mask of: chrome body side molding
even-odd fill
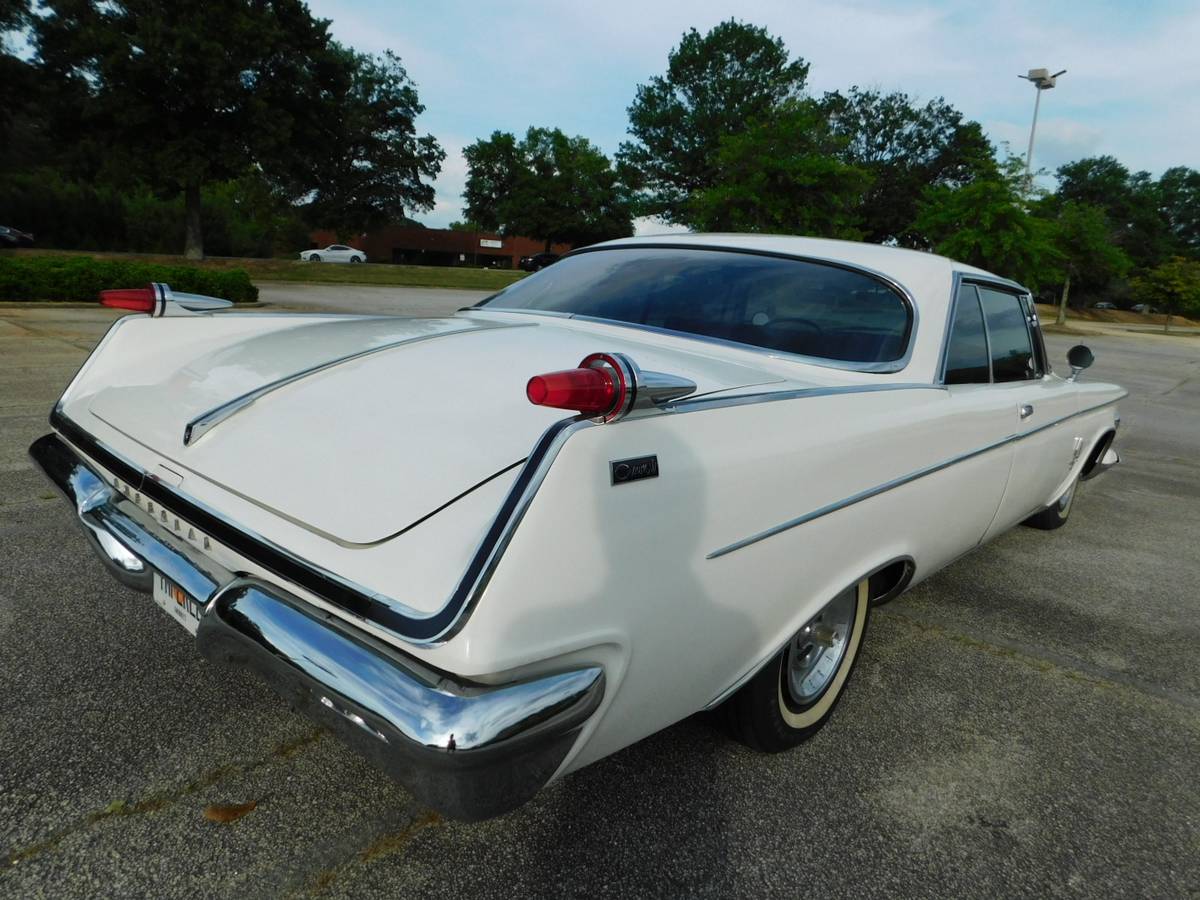
[[[997,441],[928,466],[856,493],[712,551],[704,557],[710,560],[715,559],[866,500],[1011,443],[1024,439],[1068,420],[1114,404],[1128,394],[1123,392],[1119,397],[1060,418],[1023,433],[1010,435]]]

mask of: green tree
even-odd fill
[[[1072,201],[1054,203],[1053,215],[1048,219],[1053,225],[1053,243],[1061,258],[1062,283],[1058,307],[1057,324],[1064,324],[1073,279],[1086,278],[1089,284],[1104,284],[1114,278],[1123,277],[1132,265],[1127,255],[1113,243],[1108,222],[1103,210],[1097,206]]]
[[[850,238],[859,237],[859,208],[871,179],[863,170],[837,159],[838,140],[829,134],[822,110],[812,100],[791,100],[769,113],[765,121],[751,122],[744,132],[722,137],[717,155],[714,184],[691,195],[686,216],[697,229],[710,231],[767,232]]]
[[[924,191],[931,186],[960,187],[980,177],[996,178],[999,174],[992,147],[977,122],[964,120],[963,115],[940,97],[921,105],[903,92],[884,93],[855,86],[844,92],[826,93],[821,103],[832,132],[844,139],[839,155],[843,161],[869,173],[872,181],[861,204],[863,239],[876,243],[892,242],[926,249],[930,245],[925,236],[911,229]]]
[[[29,10],[28,0],[0,0],[0,163],[8,163],[9,150],[7,146],[13,127],[13,119],[30,104],[31,92],[36,89],[37,84],[30,65],[18,56],[16,49],[16,34],[26,26]]]
[[[1163,331],[1169,331],[1172,315],[1200,315],[1200,262],[1182,257],[1174,257],[1135,278],[1132,285],[1134,297],[1143,303],[1154,305],[1166,313]]]
[[[1059,168],[1056,174],[1059,183],[1057,193],[1061,200],[1087,204],[1103,209],[1107,215],[1115,241],[1139,268],[1153,267],[1176,251],[1175,241],[1161,206],[1158,186],[1147,172],[1130,173],[1128,169],[1112,156],[1102,156],[1074,161]]]
[[[607,157],[584,137],[569,137],[557,129],[531,128],[519,143],[511,134],[497,132],[463,150],[468,163],[465,216],[474,223],[512,235],[524,235],[544,240],[548,249],[553,241],[579,245],[632,234],[632,211],[627,191]]]
[[[465,148],[463,153],[468,169],[468,177],[463,196],[465,201],[464,214],[468,221],[477,224],[485,231],[499,231],[504,220],[500,210],[510,202],[518,181],[525,171],[526,163],[516,137],[511,133],[494,131],[489,138],[478,140]]]
[[[1002,177],[980,178],[962,187],[933,186],[925,191],[914,227],[932,243],[936,252],[1021,282],[1034,289],[1054,279],[1064,259],[1054,243],[1055,231],[1052,223],[1029,214],[1024,207],[1017,185],[1021,182],[1019,161],[1011,161]]]
[[[308,181],[316,187],[308,211],[313,221],[344,234],[358,234],[385,223],[405,220],[408,210],[431,210],[434,202],[433,182],[446,155],[432,135],[417,136],[413,121],[425,109],[399,58],[389,51],[379,56],[363,55],[334,44],[333,51],[350,74],[349,80],[337,82],[345,88],[339,96],[328,98],[330,110],[325,126],[329,136],[321,145]]]
[[[751,121],[764,122],[782,102],[802,96],[810,66],[802,59],[791,60],[782,40],[772,37],[765,29],[732,20],[724,21],[702,36],[695,28],[684,34],[678,46],[669,53],[666,73],[638,86],[629,114],[629,132],[635,140],[622,144],[617,155],[619,163],[636,173],[642,213],[660,216],[668,221],[690,225],[690,196],[718,184],[718,154],[722,138],[742,133]]]
[[[338,197],[338,208],[363,211],[355,181],[346,182],[345,170],[366,159],[392,210],[401,191],[411,205],[429,204],[429,194],[412,170],[430,172],[428,140],[415,149],[421,161],[401,160],[402,171],[393,177],[376,171],[398,161],[388,146],[388,132],[400,128],[401,145],[414,143],[402,120],[416,99],[405,96],[391,118],[366,128],[357,117],[382,96],[385,107],[397,73],[373,69],[330,41],[327,21],[315,20],[302,0],[46,0],[33,20],[40,73],[80,101],[58,110],[57,134],[77,136],[76,166],[100,159],[99,177],[130,187],[143,182],[164,196],[184,196],[186,255],[203,256],[203,191],[206,185],[237,178],[253,170],[297,195],[318,188],[318,198]],[[314,171],[332,158],[342,165],[334,167],[337,190],[323,192],[311,181]]]
[[[1160,178],[1157,185],[1161,208],[1176,242],[1183,251],[1194,258],[1200,259],[1200,172],[1183,166],[1167,169]]]

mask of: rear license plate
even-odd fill
[[[154,572],[153,595],[155,601],[167,614],[178,622],[194,636],[197,632],[201,610],[201,603],[160,573]]]

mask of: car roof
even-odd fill
[[[782,235],[734,233],[670,233],[619,239],[592,246],[601,247],[670,245],[735,249],[792,255],[842,263],[879,272],[906,286],[911,282],[924,282],[948,278],[956,271],[1007,281],[1003,276],[929,252],[853,241]]]

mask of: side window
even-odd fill
[[[986,323],[992,360],[993,380],[998,383],[1026,380],[1036,377],[1031,339],[1025,313],[1016,295],[981,286],[978,289]]]
[[[944,384],[986,383],[990,382],[989,359],[983,318],[975,287],[965,283],[960,288],[956,301],[954,318],[951,324],[945,367]]]

